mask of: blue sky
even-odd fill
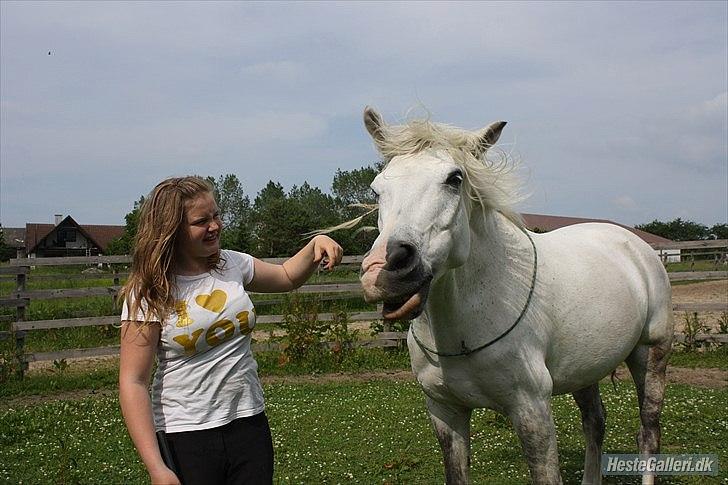
[[[391,122],[403,119],[411,108],[424,105],[436,120],[475,130],[495,120],[509,121],[500,142],[520,160],[529,199],[518,207],[524,212],[610,219],[627,225],[682,217],[709,225],[728,221],[728,2],[441,3],[333,2],[318,3],[2,2],[0,8],[0,221],[4,227],[22,226],[27,222],[52,222],[54,214],[72,215],[80,224],[122,224],[134,201],[167,176],[237,174],[251,200],[270,178],[288,187],[306,181],[328,191],[336,168],[347,170],[370,164],[378,158],[360,120],[364,106],[373,105]]]

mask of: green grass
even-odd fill
[[[689,261],[667,263],[666,268],[668,272],[697,271],[724,271],[727,269],[725,265],[721,264],[716,265],[713,260],[697,260],[693,263]]]
[[[94,278],[85,279],[75,279],[69,278],[55,279],[44,279],[45,276],[56,275],[63,275],[67,276],[80,275],[85,270],[89,268],[88,266],[37,266],[29,272],[26,278],[26,291],[50,289],[82,288],[93,287],[109,287],[114,285],[113,274],[105,269]],[[17,287],[15,277],[3,276],[0,280],[0,295],[6,295],[10,293],[15,292]],[[119,269],[120,272],[128,272],[128,270]],[[122,279],[119,283],[123,284],[126,280]]]
[[[12,379],[0,385],[0,400],[32,395],[47,396],[61,392],[84,391],[91,391],[116,388],[118,376],[118,358],[105,360],[95,361],[92,366],[70,362],[64,370],[61,362],[47,369],[29,372],[23,380]],[[316,362],[288,363],[281,365],[278,352],[258,352],[256,356],[261,377],[278,376],[310,375],[341,372],[355,373],[400,370],[410,370],[409,356],[406,349],[395,350],[375,349],[356,349],[339,361],[334,360],[333,356],[319,358]],[[674,352],[670,358],[670,366],[693,368],[719,368],[728,371],[728,350],[724,347],[705,352]]]
[[[336,355],[329,353],[320,353],[315,361],[296,363],[289,362],[284,366],[280,365],[279,360],[280,353],[275,352],[265,352],[256,354],[256,359],[259,365],[259,372],[261,376],[306,375],[339,372],[351,373],[410,369],[409,355],[406,349],[365,349],[361,348],[353,350],[340,360],[336,360]]]
[[[422,393],[415,382],[370,381],[365,383],[281,384],[264,386],[276,453],[276,483],[364,483],[439,484],[444,482],[440,452],[425,413]],[[56,401],[0,411],[0,483],[144,483],[148,479],[126,433],[116,396],[68,401]],[[716,452],[722,465],[728,461],[728,421],[725,414],[726,391],[669,386],[663,418],[663,453]],[[520,484],[528,482],[528,472],[517,440],[507,420],[490,411],[480,410],[475,413],[473,421],[472,483]],[[620,383],[615,391],[610,384],[602,386],[602,396],[609,413],[604,452],[635,452],[634,433],[638,426],[636,405],[632,385]],[[570,396],[560,396],[553,399],[553,410],[558,431],[562,476],[567,484],[579,482],[582,468],[583,446],[578,412]],[[710,483],[703,477],[667,477],[662,483]],[[724,465],[722,475],[711,482],[727,478]],[[635,483],[629,481],[606,483]]]
[[[98,279],[64,279],[42,280],[34,280],[30,279],[26,284],[26,291],[53,289],[87,288],[96,287],[109,287],[114,286],[113,278],[100,275]],[[15,280],[3,280],[0,283],[0,295],[5,295],[16,292],[17,286]],[[121,284],[125,283],[122,280]]]
[[[720,347],[707,350],[703,352],[687,352],[675,351],[670,357],[669,362],[671,366],[679,367],[698,368],[716,368],[728,370],[728,346],[724,345]]]
[[[13,379],[3,383],[0,387],[0,401],[27,396],[51,396],[63,392],[86,391],[90,392],[110,389],[115,391],[118,387],[118,359],[97,362],[92,369],[85,367],[80,370],[76,369],[73,364],[68,364],[67,368],[63,369],[64,365],[61,361],[50,368],[28,374],[23,380]]]
[[[45,369],[29,372],[23,380],[11,379],[0,386],[0,398],[4,400],[26,396],[51,396],[61,392],[84,391],[96,391],[106,389],[115,389],[118,385],[118,358],[95,361],[91,364],[74,362],[64,364],[59,362]],[[279,352],[262,352],[255,354],[259,367],[258,373],[261,377],[346,372],[352,373],[410,369],[408,352],[404,349],[356,349],[339,361],[335,360],[331,354],[325,354],[315,362],[279,364]]]
[[[99,273],[97,278],[81,279],[43,279],[43,276],[52,275],[79,275],[86,267],[71,266],[43,267],[38,266],[27,275],[26,291],[54,289],[98,287],[109,287],[114,285],[112,272]],[[339,283],[353,283],[358,282],[359,275],[358,270],[353,270],[349,268],[338,268],[331,271],[317,271],[306,284]],[[15,277],[1,276],[0,281],[0,295],[6,295],[16,291],[16,284]],[[120,284],[124,284],[126,279],[121,279]]]

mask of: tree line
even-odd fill
[[[330,195],[306,182],[299,186],[293,186],[287,193],[281,184],[271,180],[260,190],[252,201],[236,175],[229,174],[206,178],[213,186],[224,228],[221,235],[221,247],[248,253],[260,258],[267,257],[287,257],[298,251],[307,241],[306,233],[333,226],[362,215],[366,211],[359,205],[376,203],[375,197],[369,186],[382,166],[377,164],[349,171],[337,170],[334,176]],[[139,211],[144,199],[143,195],[134,205],[133,210],[125,216],[125,230],[123,236],[112,241],[107,248],[106,254],[129,254],[133,248],[133,243],[137,228]],[[334,237],[349,255],[365,253],[371,247],[377,232],[353,229],[337,231]],[[372,214],[362,221],[363,226],[376,226],[376,215]]]
[[[306,243],[305,234],[314,230],[329,227],[362,215],[366,211],[358,204],[372,204],[376,202],[369,185],[382,167],[380,163],[348,171],[337,170],[333,178],[330,194],[305,182],[299,186],[295,186],[286,192],[281,184],[270,180],[251,201],[237,175],[229,174],[206,178],[214,188],[224,226],[221,238],[221,247],[249,253],[257,257],[283,257],[292,255]],[[665,222],[657,220],[634,227],[676,241],[715,239],[728,239],[728,224],[720,223],[710,226],[679,218]],[[106,254],[131,254],[137,227],[139,210],[144,200],[143,196],[134,203],[134,209],[125,216],[125,228],[123,236],[112,241],[107,248]],[[335,237],[348,255],[363,254],[368,251],[376,236],[376,231],[353,229],[337,231]],[[15,256],[15,249],[6,245],[0,224],[0,262]],[[371,214],[363,220],[361,226],[376,226],[376,214]]]
[[[724,223],[719,223],[709,227],[703,224],[677,218],[671,221],[665,222],[654,220],[650,223],[637,225],[635,228],[641,230],[675,241],[685,241],[715,239],[728,239],[728,224]]]
[[[349,171],[337,170],[333,178],[330,195],[306,182],[299,186],[293,186],[287,193],[281,184],[271,180],[258,193],[253,200],[246,194],[238,177],[233,174],[222,175],[217,178],[207,177],[214,189],[224,227],[221,238],[221,247],[249,253],[257,257],[283,257],[292,255],[306,242],[305,234],[314,230],[333,226],[362,215],[365,211],[360,205],[376,203],[375,197],[369,186],[383,166],[379,163]],[[649,223],[637,225],[636,228],[676,241],[714,239],[728,239],[728,224],[721,223],[710,226],[678,218],[667,222],[655,220]],[[335,237],[348,255],[363,254],[370,249],[377,232],[353,229],[336,231]],[[129,254],[132,248],[139,210],[144,198],[135,203],[134,210],[126,216],[126,227],[124,235],[109,246],[107,254]],[[372,214],[363,220],[361,226],[367,227],[376,226],[376,214]]]

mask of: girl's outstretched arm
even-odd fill
[[[295,255],[280,265],[267,263],[258,259],[254,259],[254,276],[247,289],[256,292],[286,292],[297,288],[304,284],[316,269],[325,256],[328,260],[325,269],[331,269],[340,263],[343,255],[343,250],[339,244],[328,236],[320,235],[315,237]]]

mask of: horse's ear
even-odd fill
[[[364,123],[368,132],[376,143],[381,143],[384,139],[382,129],[384,125],[382,117],[371,107],[367,106],[364,111]]]
[[[481,155],[487,151],[492,146],[496,143],[499,138],[501,133],[507,122],[503,121],[499,121],[490,124],[480,132],[477,145],[477,151],[476,155]]]

